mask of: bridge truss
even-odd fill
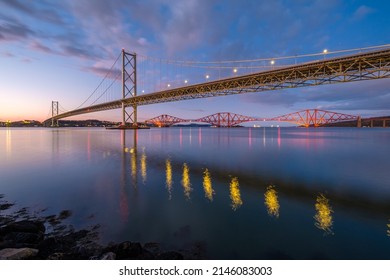
[[[212,126],[221,127],[231,127],[236,126],[244,122],[255,121],[258,119],[254,118],[237,114],[226,112],[221,112],[223,113],[218,113],[207,116],[195,120],[192,122],[202,122],[211,124]]]
[[[150,124],[152,124],[159,127],[164,127],[171,126],[178,123],[186,122],[190,122],[190,120],[183,119],[172,116],[170,115],[164,114],[162,115],[161,115],[151,119],[145,121],[145,123]]]
[[[317,127],[322,125],[327,124],[344,121],[356,120],[360,117],[357,116],[339,113],[328,111],[316,109],[311,109],[309,110],[304,110],[293,113],[288,114],[274,118],[268,119],[269,121],[288,122],[296,124],[300,126],[304,126],[306,127],[313,126]]]
[[[227,112],[217,113],[196,119],[183,119],[168,115],[161,115],[153,118],[146,121],[146,123],[161,127],[167,127],[179,123],[191,122],[194,123],[207,123],[213,126],[220,127],[232,127],[237,126],[245,122],[258,121],[266,121],[287,122],[295,124],[299,126],[309,127],[312,126],[316,127],[328,124],[344,121],[356,121],[360,118],[357,116],[346,114],[317,109],[309,109],[271,118],[256,118]]]

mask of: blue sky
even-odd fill
[[[390,5],[388,1],[297,0],[293,1],[281,0],[266,1],[246,0],[229,1],[209,0],[199,1],[187,0],[145,0],[45,1],[0,0],[0,120],[36,119],[41,121],[48,117],[52,100],[58,100],[62,108],[70,110],[79,106],[92,92],[102,79],[102,70],[109,68],[118,56],[122,48],[143,55],[157,58],[204,61],[234,60],[277,57],[322,52],[323,48],[330,51],[390,44]],[[169,114],[184,118],[197,118],[217,112],[228,111],[258,117],[271,117],[308,108],[321,108],[333,111],[370,116],[375,115],[390,115],[390,79],[256,93],[143,106],[139,108],[139,119],[143,120],[162,114]],[[118,110],[73,117],[77,119],[95,118],[119,121],[121,116]]]

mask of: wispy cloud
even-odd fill
[[[308,103],[321,105],[325,103],[327,109],[331,109],[356,110],[360,109],[383,110],[390,108],[390,91],[388,87],[388,81],[386,79],[378,81],[370,81],[336,84],[338,85],[327,85],[319,87],[313,87],[263,92],[247,95],[243,95],[241,99],[245,102],[283,106],[287,108],[290,108],[299,104]],[[329,102],[334,104],[327,104]]]
[[[16,22],[6,22],[0,23],[0,41],[6,41],[6,42],[22,40],[26,39],[30,36],[34,35],[35,33],[34,31],[30,29],[27,25],[14,21]]]
[[[369,7],[365,5],[360,5],[353,14],[351,20],[355,21],[359,21],[363,19],[370,14],[374,13],[375,10],[374,9]]]

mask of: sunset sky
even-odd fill
[[[42,121],[49,116],[52,100],[58,100],[62,108],[70,110],[79,106],[93,91],[102,79],[102,69],[109,68],[118,56],[123,48],[141,55],[167,59],[210,61],[251,59],[318,53],[326,49],[332,51],[390,44],[390,2],[386,0],[372,1],[353,0],[349,1],[337,0],[269,0],[265,1],[249,0],[232,1],[212,0],[116,0],[40,1],[0,0],[0,121],[30,119]],[[370,81],[256,93],[143,106],[139,108],[139,120],[144,120],[162,114],[168,114],[184,118],[196,118],[217,112],[227,111],[257,117],[270,117],[310,108],[322,108],[328,110],[365,116],[390,115],[390,79],[382,79],[375,81]],[[97,119],[119,121],[121,116],[118,110],[76,116],[74,119]]]

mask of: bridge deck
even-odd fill
[[[375,51],[305,63],[287,67],[224,79],[151,93],[95,105],[71,111],[55,116],[54,119],[60,119],[76,115],[121,108],[123,103],[125,107],[167,102],[190,99],[239,94],[250,92],[257,92],[289,88],[293,88],[347,82],[386,78],[390,78],[390,49],[382,49],[384,50]]]

